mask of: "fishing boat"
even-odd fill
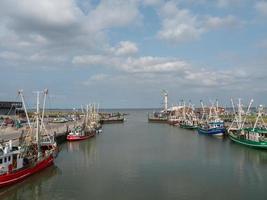
[[[194,112],[194,107],[191,103],[190,101],[189,106],[186,106],[185,102],[183,100],[182,117],[180,118],[180,122],[177,124],[180,128],[192,130],[196,130],[198,127],[198,120]]]
[[[203,122],[201,124],[200,122],[198,129],[197,129],[199,134],[212,135],[217,136],[221,136],[225,134],[226,130],[224,123],[225,122],[221,119],[220,118],[218,114],[218,101],[216,101],[216,107],[213,103],[211,107],[210,105],[209,111],[209,115],[207,117],[205,111],[206,110],[202,101],[201,100],[202,109],[203,109],[201,121]]]
[[[185,120],[184,121],[180,121],[180,122],[179,124],[180,128],[192,130],[196,130],[198,127],[197,121]]]
[[[168,109],[169,114],[168,115],[168,119],[167,123],[170,125],[171,125],[175,126],[177,123],[178,125],[181,120],[181,115],[183,107],[184,106],[178,105],[177,106],[173,106]]]
[[[228,130],[229,138],[233,141],[239,144],[241,144],[249,147],[261,149],[267,149],[267,128],[266,124],[263,119],[262,114],[263,116],[263,106],[259,105],[257,117],[253,127],[244,127],[246,122],[247,117],[250,111],[251,106],[253,102],[253,100],[252,99],[244,116],[244,112],[241,104],[241,100],[239,99],[237,115],[236,113],[235,118]],[[233,107],[233,108],[235,112],[234,105]],[[233,105],[233,100],[232,103]]]
[[[48,90],[43,91],[44,96],[43,111],[40,115],[39,104],[39,98],[40,92],[37,92],[37,108],[35,114],[35,124],[33,128],[30,122],[25,104],[23,95],[21,90],[19,93],[22,99],[23,107],[28,121],[29,131],[26,136],[22,138],[19,145],[14,145],[12,140],[0,144],[0,188],[19,182],[31,175],[40,171],[52,165],[58,151],[57,145],[54,140],[54,136],[52,133],[51,135],[47,134],[44,124],[44,114],[45,102]]]
[[[97,120],[95,110],[96,109],[92,106],[94,105],[87,105],[87,108],[83,123],[81,126],[75,126],[72,131],[68,134],[66,139],[69,141],[78,141],[88,139],[95,136],[97,131],[96,128],[96,124],[95,126]]]
[[[205,124],[200,125],[197,130],[198,130],[199,135],[200,134],[211,135],[220,136],[224,135],[226,131],[224,124],[224,122],[220,120],[216,121],[215,119],[215,121],[211,121]]]
[[[90,129],[92,130],[87,130],[83,127],[82,126],[78,126],[74,128],[67,136],[67,140],[70,141],[76,141],[88,139],[88,138],[93,137],[96,135],[96,130]]]

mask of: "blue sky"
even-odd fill
[[[157,107],[161,105],[161,90],[166,89],[169,93],[170,103],[176,104],[180,99],[192,100],[197,105],[200,99],[208,100],[218,98],[224,104],[229,104],[231,97],[236,98],[240,97],[244,99],[254,98],[257,104],[267,104],[267,90],[266,86],[267,74],[267,1],[259,0],[145,0],[47,0],[40,1],[29,0],[1,0],[0,8],[0,100],[16,100],[16,93],[18,89],[23,89],[28,100],[33,101],[32,91],[50,88],[50,107],[78,107],[82,104],[97,102],[103,107],[107,108],[144,107]]]

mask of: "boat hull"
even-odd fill
[[[235,135],[232,133],[230,131],[228,135],[231,140],[239,144],[247,146],[252,148],[263,149],[267,150],[267,142],[261,142],[253,141],[245,139],[239,138]]]
[[[124,123],[124,118],[120,118],[116,119],[101,119],[100,122],[102,124],[107,124],[120,123]]]
[[[177,124],[179,124],[179,120],[169,120],[166,122],[170,125],[174,125],[173,126]]]
[[[199,128],[195,126],[186,125],[180,124],[180,128],[191,130],[195,130]]]
[[[226,130],[224,129],[226,128],[214,128],[208,129],[198,128],[198,133],[200,134],[209,135],[220,136],[224,135]]]
[[[148,118],[148,122],[155,123],[168,123],[168,122],[167,118]]]
[[[26,168],[21,170],[0,175],[0,188],[14,184],[23,180],[29,176],[42,170],[52,165],[53,165],[54,159],[54,158],[51,154],[49,157],[37,163],[35,166]]]
[[[70,141],[76,141],[85,140],[95,136],[95,133],[92,134],[83,136],[73,135],[67,135],[67,140]]]

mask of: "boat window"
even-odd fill
[[[8,161],[12,160],[11,159],[10,155],[8,158]]]
[[[3,159],[0,159],[0,163],[1,165],[3,161],[1,160]]]
[[[4,160],[4,162],[7,162],[7,157],[5,157]]]

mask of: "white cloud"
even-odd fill
[[[196,85],[210,87],[221,87],[228,86],[232,84],[233,85],[241,79],[245,79],[249,76],[248,75],[245,71],[241,70],[234,69],[232,70],[223,70],[225,71],[219,70],[212,70],[203,69],[199,70],[196,70],[186,71],[185,79]]]
[[[100,73],[102,74],[97,74],[93,75],[87,80],[83,82],[83,84],[88,86],[94,83],[99,81],[103,81],[109,78],[109,75],[108,74],[104,74]]]
[[[146,72],[150,73],[157,72],[177,72],[182,71],[189,67],[190,65],[186,62],[182,60],[178,59],[170,58],[159,57],[155,57],[147,56],[149,57],[131,58],[131,57],[127,59],[124,63],[121,63],[121,66],[118,67],[122,69],[123,70],[132,73],[140,72],[142,73]]]
[[[222,8],[226,8],[226,7],[235,5],[239,5],[243,3],[244,3],[245,0],[217,0],[217,6]]]
[[[103,0],[96,4],[95,7],[88,3],[88,8],[80,9],[79,5],[73,0],[60,0],[56,1],[50,0],[43,1],[25,0],[18,1],[14,0],[4,0],[0,2],[0,50],[5,51],[16,52],[23,56],[30,56],[23,61],[34,62],[41,60],[45,63],[51,63],[51,61],[64,62],[68,60],[62,57],[70,57],[74,54],[85,52],[93,54],[96,52],[104,52],[109,46],[106,30],[111,28],[128,26],[131,24],[135,24],[141,19],[138,6],[139,2],[135,0]],[[123,55],[132,54],[138,51],[137,46],[133,43],[129,43],[125,42],[118,46],[117,53]],[[58,57],[51,60],[49,56]]]
[[[231,15],[229,15],[223,18],[217,17],[212,17],[210,16],[205,20],[204,25],[206,28],[207,29],[213,29],[222,28],[237,27],[241,25],[242,23],[235,17]]]
[[[151,6],[155,6],[160,4],[164,1],[162,0],[145,0],[141,1],[144,5]]]
[[[265,1],[258,1],[255,5],[255,9],[262,15],[267,16],[267,2]]]
[[[2,6],[2,15],[11,15],[22,20],[26,20],[32,23],[36,23],[38,22],[44,25],[51,26],[64,26],[75,22],[77,17],[80,13],[79,9],[75,5],[72,0],[56,0],[58,1],[50,0],[43,1],[27,0],[23,0],[19,1],[15,0],[4,0],[1,2]]]
[[[163,18],[162,27],[160,31],[158,33],[158,37],[162,39],[177,42],[181,42],[193,40],[197,39],[201,34],[204,30],[200,25],[198,22],[197,17],[191,14],[189,10],[183,9],[179,9],[177,8],[175,3],[173,2],[168,2],[162,7],[161,12]]]
[[[79,56],[75,56],[72,60],[73,65],[74,64],[83,65],[89,65],[87,66],[96,65],[105,65],[109,63],[108,58],[106,56],[100,55],[83,55]]]
[[[2,51],[4,52],[0,52],[0,58],[7,60],[17,60],[21,59],[21,57],[18,53],[14,52],[6,51]]]
[[[119,27],[126,26],[140,19],[140,15],[138,7],[139,6],[138,1],[132,0],[104,0],[106,1],[101,1],[97,7],[89,13],[88,17],[86,18],[87,22],[87,28],[90,30],[102,30],[108,28],[115,27]]]
[[[191,65],[185,61],[176,58],[156,57],[149,56],[145,57],[137,57],[139,58],[131,57],[126,58],[120,57],[115,57],[108,55],[105,56],[101,55],[84,55],[82,56],[75,56],[73,59],[72,63],[76,65],[95,66],[99,66],[97,65],[112,67],[120,71],[122,71],[130,73],[147,73],[170,72],[177,72],[182,71],[186,69]]]
[[[174,1],[168,1],[161,9],[160,16],[162,20],[162,26],[158,34],[158,38],[165,40],[180,43],[178,42],[192,41],[197,39],[204,33],[209,31],[213,29],[226,28],[240,27],[244,23],[242,22],[234,16],[230,15],[223,17],[210,16],[206,16],[194,14],[189,10],[185,9],[180,9]]]
[[[118,56],[129,55],[136,54],[138,52],[138,48],[136,44],[132,42],[128,41],[123,41],[119,42],[118,46],[113,48],[111,48],[111,52]]]

